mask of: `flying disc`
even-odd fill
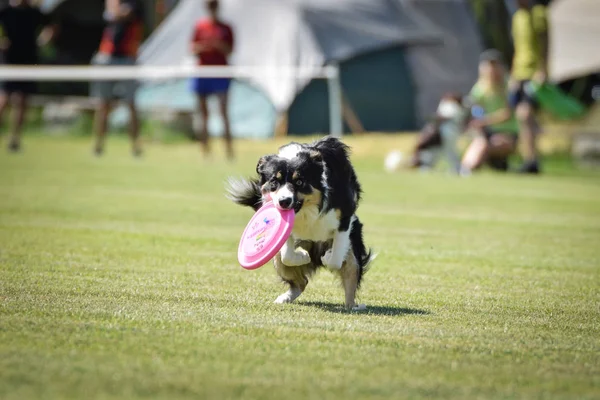
[[[256,269],[262,266],[272,259],[281,248],[290,235],[293,227],[295,215],[294,210],[279,210],[272,202],[268,202],[256,212],[249,222],[244,231],[241,238],[238,249],[238,261],[243,268],[250,270]]]

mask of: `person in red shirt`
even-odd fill
[[[139,46],[143,38],[143,12],[140,0],[116,0],[114,9],[107,9],[104,14],[107,23],[98,51],[93,61],[94,65],[119,66],[130,66],[135,65]],[[107,129],[107,122],[112,102],[117,99],[121,99],[126,103],[130,113],[130,136],[132,143],[132,152],[134,156],[141,156],[141,145],[139,139],[139,124],[135,102],[135,95],[138,83],[134,80],[128,81],[102,81],[94,82],[91,87],[91,95],[99,100],[95,119],[96,141],[94,151],[97,156],[103,154],[105,138]]]
[[[213,66],[228,65],[228,56],[233,52],[234,38],[232,28],[219,19],[219,0],[206,0],[206,6],[209,14],[208,18],[201,19],[196,24],[191,42],[191,52],[197,56],[199,64]],[[228,113],[228,91],[231,79],[225,78],[193,78],[192,83],[192,89],[198,99],[198,108],[201,118],[199,137],[203,151],[207,156],[210,152],[208,126],[208,115],[207,98],[211,95],[218,96],[220,111],[224,125],[224,135],[228,157],[232,159],[234,155]]]

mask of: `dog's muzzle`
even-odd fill
[[[293,197],[282,197],[278,199],[278,206],[280,209],[287,210],[292,208],[294,201]]]
[[[303,201],[302,200],[298,200],[291,197],[285,197],[279,199],[276,205],[278,208],[284,210],[288,210],[293,209],[295,213],[299,212],[303,205]]]

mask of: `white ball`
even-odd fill
[[[403,154],[400,151],[394,150],[387,155],[384,162],[384,166],[386,171],[391,172],[397,171],[400,168],[404,158]]]

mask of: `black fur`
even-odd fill
[[[372,261],[373,254],[371,249],[367,249],[364,243],[363,238],[362,231],[363,225],[357,217],[352,225],[350,234],[351,246],[358,263],[359,268],[358,281],[358,285],[359,289],[362,279],[363,275],[367,272],[370,261]]]
[[[332,209],[341,209],[342,219],[351,217],[355,212],[361,198],[362,190],[349,159],[349,147],[337,139],[332,137],[327,137],[311,144],[322,156],[324,164],[327,169],[327,183],[329,187],[329,192],[335,194],[335,196],[329,196],[327,206],[325,211]],[[344,228],[339,230],[347,230],[349,222],[349,218]]]
[[[262,205],[262,198],[260,188],[258,184],[260,182],[256,179],[228,179],[227,198],[236,203],[241,205],[250,207],[257,211]]]

